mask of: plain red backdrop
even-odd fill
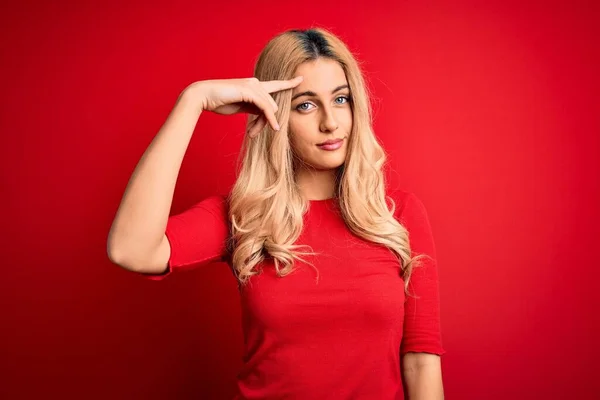
[[[110,264],[106,254],[106,237],[127,181],[140,156],[166,118],[181,90],[195,80],[251,76],[255,58],[271,36],[285,29],[324,26],[343,38],[361,61],[374,95],[375,131],[391,157],[386,174],[391,182],[417,194],[427,207],[438,248],[443,336],[447,354],[442,358],[446,399],[592,399],[600,392],[598,369],[598,256],[600,188],[599,13],[598,2],[459,2],[350,3],[305,1],[297,2],[132,2],[64,3],[24,2],[2,5],[1,32],[2,236],[0,395],[3,399],[63,398],[230,399],[244,348],[236,283],[224,264],[214,264],[155,283]],[[227,117],[205,114],[201,117],[181,170],[172,211],[179,212],[205,196],[227,190],[235,179],[234,168],[244,129],[244,116]]]

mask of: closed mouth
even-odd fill
[[[325,142],[317,144],[319,146],[335,144],[340,142],[344,140],[342,139],[335,139],[333,140],[329,140]]]

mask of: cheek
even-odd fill
[[[301,124],[290,121],[289,128],[289,135],[290,143],[294,146],[305,146],[307,141],[309,141],[310,135],[310,130],[306,126],[306,124]]]
[[[343,123],[349,135],[350,131],[351,133],[353,122],[353,112],[351,108],[350,108],[344,113],[343,118]]]

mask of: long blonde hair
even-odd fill
[[[404,280],[407,294],[411,272],[417,257],[412,258],[407,230],[393,216],[396,205],[391,199],[391,209],[386,202],[385,184],[382,169],[387,157],[372,130],[372,112],[367,88],[357,61],[343,42],[332,33],[322,28],[315,28],[304,31],[294,30],[283,32],[271,39],[260,54],[253,75],[261,81],[292,79],[299,64],[321,57],[336,60],[344,70],[352,94],[353,122],[345,163],[338,169],[335,189],[341,214],[349,230],[363,239],[386,246],[399,258],[399,270]],[[245,135],[240,155],[237,178],[228,197],[233,269],[241,285],[246,285],[252,275],[260,274],[256,267],[267,257],[271,258],[278,276],[283,277],[292,272],[295,259],[310,264],[301,256],[317,254],[313,251],[301,252],[302,246],[294,244],[303,229],[303,216],[311,204],[301,196],[295,181],[293,152],[290,143],[288,126],[291,104],[291,90],[274,93],[273,97],[279,108],[276,116],[282,129],[276,133],[268,124],[258,136],[252,139]]]

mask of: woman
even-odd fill
[[[370,104],[360,68],[345,44],[325,29],[291,30],[278,35],[267,44],[256,63],[254,78],[198,81],[184,89],[169,117],[141,159],[130,180],[107,240],[109,257],[116,265],[159,280],[181,269],[215,261],[227,261],[239,282],[246,348],[243,367],[238,376],[239,399],[404,399],[443,399],[440,357],[444,352],[441,343],[437,273],[434,245],[425,208],[415,195],[398,189],[387,193],[382,170],[386,157],[372,130]],[[248,120],[237,178],[230,194],[210,196],[181,214],[168,217],[180,165],[198,119],[204,110],[226,115],[243,112],[257,116]]]

